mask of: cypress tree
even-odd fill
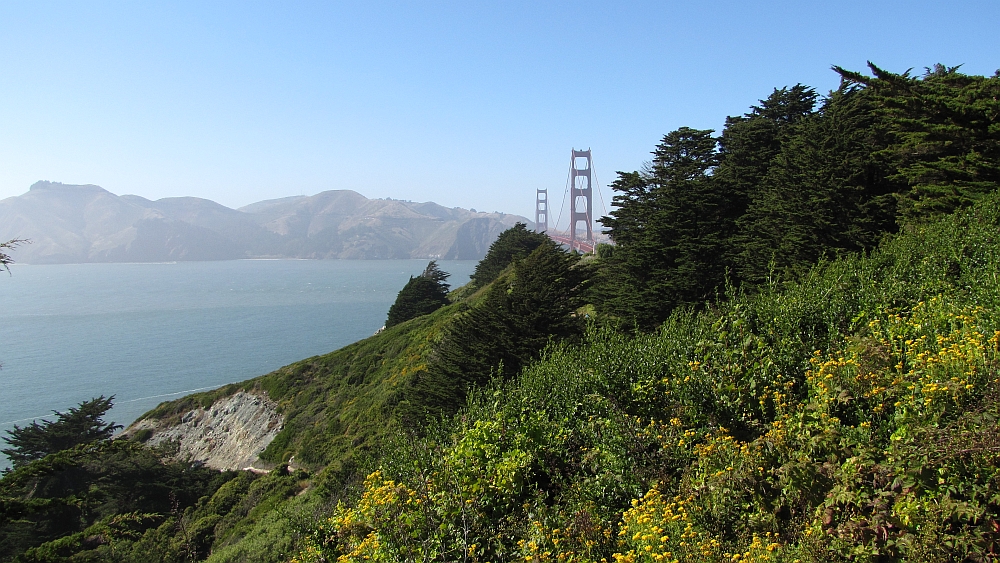
[[[814,114],[817,95],[814,89],[800,84],[794,86],[778,89],[743,116],[729,117],[719,140],[719,164],[713,174],[714,181],[718,183],[718,189],[725,193],[726,205],[724,209],[728,241],[724,260],[729,268],[733,283],[740,283],[736,265],[739,261],[739,254],[744,242],[740,240],[736,225],[747,212],[751,202],[761,197],[759,190],[764,179],[797,123]]]
[[[399,292],[395,301],[388,311],[385,327],[388,328],[417,317],[431,313],[450,302],[447,297],[449,286],[445,281],[451,275],[441,270],[433,259],[418,277],[410,277],[408,282]]]
[[[591,269],[578,264],[579,258],[546,237],[533,252],[515,263],[511,271],[496,279],[479,302],[459,315],[448,328],[432,354],[428,370],[414,379],[409,391],[411,404],[419,404],[440,412],[453,412],[461,405],[469,388],[487,383],[493,376],[510,377],[538,355],[549,342],[573,338],[583,331],[583,319],[575,313],[584,304],[583,297]]]
[[[884,122],[878,117],[870,92],[845,84],[826,100],[819,112],[803,117],[788,127],[780,148],[753,194],[746,213],[737,221],[739,232],[733,245],[739,253],[735,260],[740,279],[751,284],[763,283],[774,269],[781,272],[795,271],[815,263],[819,258],[874,247],[884,233],[895,231],[895,203],[892,194],[899,184],[889,180],[892,170],[880,153],[888,144]]]
[[[519,222],[513,227],[502,232],[491,245],[486,255],[477,265],[471,277],[472,283],[477,287],[484,287],[495,279],[513,262],[528,255],[544,242],[549,240],[546,235],[527,230],[526,225]]]
[[[897,170],[893,179],[905,185],[898,195],[900,222],[924,221],[969,205],[986,194],[995,191],[1000,183],[1000,70],[990,77],[964,75],[955,67],[936,65],[919,78],[910,76],[909,71],[895,75],[868,62],[873,78],[834,66],[845,82],[862,86],[871,91],[888,126],[891,143],[883,152]]]
[[[24,427],[14,426],[13,430],[6,430],[8,436],[2,439],[11,447],[1,450],[8,457],[15,468],[57,452],[69,449],[80,444],[110,439],[121,426],[114,423],[105,423],[102,418],[113,405],[114,396],[106,398],[102,396],[81,403],[76,407],[71,407],[68,412],[52,411],[57,416],[54,421],[42,420],[41,424],[34,422]]]
[[[677,306],[703,302],[725,278],[725,265],[722,258],[728,232],[726,210],[728,202],[711,175],[717,161],[716,143],[711,130],[699,130],[683,127],[666,135],[653,153],[654,159],[649,169],[643,172],[621,173],[612,188],[620,192],[612,201],[616,209],[600,221],[608,228],[617,248],[602,282],[605,299],[602,308],[636,327],[646,329],[656,326]]]

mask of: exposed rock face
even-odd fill
[[[189,411],[182,416],[179,425],[163,425],[162,421],[146,419],[136,422],[124,432],[129,435],[145,430],[151,430],[153,435],[145,442],[150,445],[157,445],[166,442],[177,442],[180,448],[177,457],[202,463],[208,467],[220,470],[252,469],[258,461],[258,456],[274,438],[283,426],[284,419],[277,411],[276,405],[267,398],[245,391],[240,391],[235,394],[218,400],[208,409],[200,408]]]

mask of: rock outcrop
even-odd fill
[[[154,446],[173,441],[180,447],[175,457],[193,461],[217,470],[257,469],[259,465],[259,455],[281,430],[284,420],[277,410],[277,405],[264,396],[245,391],[240,391],[232,395],[219,399],[211,407],[194,409],[182,414],[179,422],[167,423],[160,420],[147,418],[136,422],[123,433],[127,436],[150,433],[145,440],[146,444]]]

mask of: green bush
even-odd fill
[[[741,296],[707,311],[676,310],[655,333],[628,337],[606,326],[591,325],[582,343],[554,345],[516,377],[473,393],[466,409],[419,440],[400,440],[366,481],[360,499],[340,505],[307,536],[299,561],[433,558],[479,560],[598,561],[733,560],[984,560],[1000,539],[994,523],[1000,520],[1000,425],[1000,279],[1000,201],[993,197],[972,209],[890,241],[872,255],[819,264],[798,283],[771,286],[756,296]]]

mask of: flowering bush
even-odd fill
[[[459,417],[432,430],[425,439],[401,443],[366,482],[357,502],[342,505],[313,533],[301,561],[559,561],[611,563],[681,561],[804,561],[996,560],[1000,551],[1000,358],[1000,287],[996,253],[974,253],[958,282],[942,282],[939,255],[962,253],[954,249],[959,231],[968,246],[995,239],[1000,210],[993,210],[977,232],[966,225],[947,236],[926,232],[922,243],[905,237],[873,257],[834,263],[810,273],[806,282],[702,313],[678,311],[654,334],[630,337],[604,327],[591,326],[582,345],[551,347],[515,380],[477,391]]]

